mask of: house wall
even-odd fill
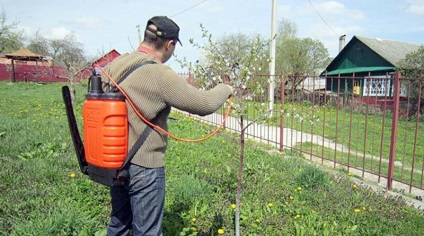
[[[106,66],[106,65],[112,61],[121,54],[115,50],[112,50],[112,51],[102,57],[93,63],[92,65],[94,68],[96,64],[100,65],[102,67]]]
[[[326,80],[326,90],[329,91],[336,93],[337,92],[341,93],[345,93],[352,92],[354,79],[353,78],[339,77],[341,78],[335,77],[328,77]]]

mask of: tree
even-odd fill
[[[72,100],[74,100],[74,93],[75,89],[76,77],[79,71],[87,66],[87,60],[84,53],[83,46],[80,42],[78,42],[75,35],[71,33],[67,35],[62,39],[48,39],[42,36],[38,32],[29,40],[28,48],[34,52],[42,55],[50,57],[54,66],[60,66],[65,67],[66,75],[58,75],[54,68],[55,67],[50,67],[47,73],[57,76],[65,77],[70,83],[70,88]]]
[[[247,98],[253,97],[257,94],[263,94],[265,87],[263,83],[257,83],[258,79],[257,75],[263,71],[263,67],[270,61],[267,55],[268,42],[264,40],[258,35],[252,37],[248,37],[240,33],[222,37],[219,41],[214,41],[211,34],[201,25],[203,37],[207,39],[207,43],[203,45],[196,43],[191,38],[190,43],[201,51],[205,60],[204,64],[197,63],[193,65],[185,60],[179,62],[184,66],[188,66],[195,74],[197,78],[202,78],[205,87],[218,82],[224,82],[230,84],[234,89],[233,96],[236,101],[233,101],[234,110],[233,115],[237,117],[238,122],[240,126],[240,141],[239,145],[240,149],[236,198],[235,221],[235,228],[236,236],[240,236],[240,207],[243,170],[243,165],[245,145],[245,132],[249,126],[261,119],[266,117],[266,114],[271,111],[265,111],[260,117],[253,121],[246,121],[247,116],[244,103]],[[263,103],[264,110],[268,106]]]
[[[397,67],[397,71],[401,73],[403,77],[405,77],[413,79],[410,85],[405,87],[410,88],[409,92],[412,102],[415,102],[416,106],[421,109],[417,109],[417,112],[423,113],[424,105],[424,100],[423,102],[424,96],[424,46],[421,46],[417,51],[409,53],[399,62]]]
[[[31,51],[37,54],[45,56],[49,56],[50,54],[50,41],[46,38],[39,34],[41,33],[38,32],[37,31],[33,37],[29,39],[29,44],[28,42],[27,48]]]
[[[3,9],[0,13],[0,53],[10,53],[15,51],[21,48],[23,45],[24,38],[23,31],[17,31],[17,27],[18,23],[14,22],[10,24],[7,21],[7,16],[4,10]]]
[[[54,39],[50,41],[51,52],[51,56],[54,64],[63,66],[66,68],[67,76],[66,76],[70,83],[70,88],[72,101],[76,100],[75,99],[74,94],[75,90],[76,78],[78,72],[87,66],[87,61],[84,53],[83,46],[80,42],[78,42],[74,34],[68,34],[62,39]]]
[[[201,59],[194,63],[189,62],[177,59],[183,67],[188,67],[190,71],[194,72],[194,76],[205,89],[210,87],[217,83],[230,83],[236,87],[240,97],[251,94],[253,89],[263,93],[267,82],[266,80],[259,82],[257,78],[252,85],[252,78],[257,75],[267,73],[267,64],[269,61],[267,58],[267,49],[268,43],[258,35],[252,35],[250,36],[240,33],[225,35],[214,41],[211,34],[200,24],[203,36],[207,41],[207,45],[201,45],[190,39],[191,44],[199,49],[202,53]]]
[[[322,69],[326,67],[330,60],[328,52],[323,43],[318,40],[307,38],[297,38],[297,29],[296,25],[287,20],[283,20],[279,23],[277,38],[277,49],[276,60],[277,68],[286,75],[291,77],[290,83],[287,83],[286,89],[292,89],[296,90],[298,87],[307,76],[316,76]]]

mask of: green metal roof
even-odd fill
[[[382,66],[380,67],[358,67],[352,68],[338,69],[331,71],[330,71],[325,74],[329,75],[348,74],[366,72],[372,72],[379,71],[390,72],[394,71],[395,67]]]

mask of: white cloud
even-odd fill
[[[315,5],[315,9],[322,15],[338,15],[338,16],[342,15],[349,18],[358,20],[363,19],[364,19],[364,14],[361,12],[357,10],[348,8],[343,4],[339,2],[335,1],[326,1],[319,4]]]
[[[407,9],[408,12],[418,15],[424,15],[424,1],[420,1],[416,0],[417,1],[411,1],[410,4]]]
[[[331,13],[344,12],[346,11],[346,7],[343,4],[336,1],[327,1],[319,4],[317,4],[315,8],[319,11],[323,13]]]
[[[53,39],[63,39],[68,35],[73,34],[78,42],[82,42],[80,35],[79,35],[74,32],[67,29],[63,27],[58,27],[50,30],[50,32],[45,35],[46,38]]]
[[[215,13],[223,11],[224,7],[219,1],[204,1],[206,2],[202,2],[198,7],[199,8],[206,11],[207,12]]]
[[[100,18],[86,17],[78,17],[73,20],[73,22],[78,26],[84,28],[95,28],[100,27],[104,25],[106,21],[105,20]]]
[[[63,27],[56,27],[58,28],[53,28],[47,36],[48,38],[57,39],[62,39],[67,35],[72,33],[71,31]]]
[[[37,31],[36,29],[29,27],[25,26],[17,25],[16,29],[13,31],[18,32],[25,32],[23,33],[27,36],[31,36],[34,35]]]

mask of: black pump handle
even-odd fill
[[[67,115],[69,127],[70,131],[77,157],[81,172],[84,174],[88,175],[88,165],[85,156],[84,147],[78,128],[73,109],[72,100],[70,95],[70,91],[68,86],[63,86],[62,89],[62,93]]]

